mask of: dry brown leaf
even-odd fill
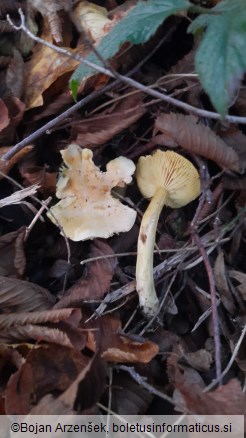
[[[236,288],[239,292],[240,293],[243,300],[246,300],[246,274],[242,272],[234,270],[229,270],[229,275],[232,279],[236,280],[239,284],[236,287]]]
[[[6,78],[7,86],[10,91],[12,95],[20,99],[23,93],[24,83],[24,62],[22,57],[19,51],[15,49],[13,51],[13,55],[7,69],[6,76]]]
[[[20,342],[18,343],[29,342],[34,340],[40,342],[40,341],[50,343],[57,344],[66,347],[72,348],[74,347],[67,334],[57,328],[53,328],[30,324],[24,325],[13,325],[6,329],[1,330],[0,341],[6,343],[13,343]]]
[[[179,390],[182,395],[186,407],[195,414],[208,415],[246,415],[246,396],[242,389],[238,380],[234,379],[231,380],[226,384],[213,391],[207,392],[208,393],[203,392],[203,388],[195,382],[186,374],[182,374],[181,370],[173,356],[168,358],[169,368],[169,372],[173,373],[175,388]]]
[[[55,301],[55,297],[51,295],[49,291],[33,283],[18,279],[13,278],[9,278],[0,276],[0,303],[1,313],[14,313],[40,311],[50,309],[54,305]]]
[[[222,182],[224,189],[230,190],[246,191],[246,179],[245,177],[239,178],[234,178],[230,176],[224,176],[222,180]]]
[[[131,339],[129,336],[120,334],[120,332],[122,325],[120,320],[116,316],[111,314],[102,316],[99,320],[85,325],[91,329],[88,334],[88,341],[87,345],[92,351],[96,351],[97,345],[99,345],[99,351],[102,357],[109,362],[124,363],[149,363],[157,354],[159,350],[158,345],[151,341],[140,341]]]
[[[19,164],[19,170],[21,175],[23,179],[23,186],[29,186],[33,184],[39,184],[39,191],[40,191],[46,194],[55,193],[57,180],[57,172],[48,172],[45,165],[44,167],[35,165],[29,160],[23,161]]]
[[[27,146],[26,146],[21,150],[16,153],[11,159],[4,161],[6,160],[1,160],[1,157],[6,153],[11,150],[12,146],[6,147],[1,147],[0,150],[0,171],[4,173],[4,174],[8,174],[15,164],[20,160],[28,153],[33,149],[33,146],[29,145]],[[4,176],[0,174],[0,179],[4,178]]]
[[[5,128],[8,126],[10,120],[9,119],[8,113],[8,109],[6,105],[5,104],[1,98],[0,101],[0,132]]]
[[[51,394],[45,396],[30,413],[33,415],[55,414],[66,415],[74,413],[74,405],[79,408],[80,412],[93,406],[101,397],[105,387],[106,381],[106,364],[98,355],[94,355],[87,363],[77,377],[68,388],[65,392],[55,399]],[[88,414],[87,410],[86,414]]]
[[[214,274],[215,278],[216,286],[220,294],[221,299],[223,304],[228,311],[231,315],[235,315],[236,309],[233,299],[233,297],[229,288],[228,282],[227,279],[227,273],[224,260],[224,253],[222,252],[220,253],[219,253],[216,259],[214,266]]]
[[[226,130],[219,133],[220,136],[226,144],[235,150],[239,157],[241,169],[245,170],[246,166],[246,137],[238,128],[233,125],[226,129]]]
[[[111,409],[119,415],[137,415],[145,413],[153,400],[154,396],[153,394],[137,383],[132,380],[129,376],[122,373],[115,373],[114,376],[112,388],[112,405]]]
[[[49,346],[45,345],[37,349],[33,349],[29,352],[25,362],[21,368],[16,373],[12,375],[9,381],[6,392],[6,410],[8,414],[13,413],[22,415],[26,414],[47,394],[53,394],[55,395],[63,393],[71,384],[75,380],[79,373],[85,369],[91,360],[76,350],[71,349],[66,347],[53,344]],[[50,413],[47,409],[46,414]]]
[[[8,328],[13,325],[39,324],[44,324],[48,322],[54,323],[59,321],[64,320],[71,316],[72,313],[77,312],[81,313],[79,309],[61,309],[55,310],[51,309],[51,310],[36,311],[16,313],[4,315],[0,315],[0,328]]]
[[[0,134],[0,143],[4,145],[5,144],[9,145],[10,144],[14,141],[15,137],[15,131],[17,126],[18,126],[22,119],[24,114],[25,108],[25,104],[17,97],[10,95],[5,99],[5,103],[8,108],[9,119],[10,119],[8,126],[3,129]]]
[[[191,153],[197,154],[214,161],[221,167],[239,172],[241,171],[240,162],[237,153],[222,140],[207,126],[197,124],[197,118],[193,116],[187,116],[180,114],[171,113],[169,114],[160,114],[157,118],[155,124],[155,128],[163,133],[168,140],[173,142],[172,146],[180,145],[183,148]]]
[[[35,8],[41,13],[43,17],[47,17],[49,24],[51,33],[55,41],[59,44],[63,41],[62,34],[62,22],[59,16],[58,12],[64,10],[68,11],[72,6],[73,0],[29,0],[30,6]]]
[[[53,83],[52,90],[48,90],[50,91],[49,99],[53,99],[52,94],[59,94],[62,88],[67,86],[68,77],[67,74],[72,72],[78,64],[78,62],[64,55],[53,50],[42,44],[39,44],[34,47],[31,60],[25,63],[25,88],[24,99],[27,109],[36,108],[34,107],[42,106],[44,101],[43,94]],[[52,42],[52,38],[49,34],[47,22],[46,21],[41,36],[43,39],[50,43]],[[63,84],[60,84],[59,89],[54,89],[54,82],[62,76],[64,76]],[[78,52],[78,49],[71,49],[71,52]]]
[[[67,290],[65,295],[61,299],[55,306],[55,308],[74,307],[82,304],[84,300],[101,299],[110,287],[111,280],[116,266],[117,261],[115,257],[106,258],[104,259],[97,260],[87,264],[84,274],[81,279],[76,282],[72,287]],[[94,257],[110,255],[114,254],[110,246],[105,242],[95,239],[92,244],[89,256]]]
[[[16,231],[11,232],[0,237],[0,276],[6,276],[21,277],[25,271],[26,263],[24,248],[25,227],[23,227]]]
[[[92,148],[103,144],[109,141],[113,137],[136,122],[147,111],[142,105],[143,97],[140,93],[127,98],[113,106],[110,110],[105,111],[105,112],[87,119],[85,119],[74,125],[73,125],[71,133],[72,138],[74,138],[76,143],[82,146],[86,145],[88,147]]]

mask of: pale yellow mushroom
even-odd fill
[[[136,218],[136,212],[132,209],[124,205],[117,199],[111,195],[112,188],[119,186],[121,187],[131,182],[135,167],[134,163],[130,160],[124,157],[119,157],[109,162],[106,167],[106,172],[102,172],[94,163],[92,159],[93,155],[92,151],[88,149],[83,149],[72,143],[69,147],[61,152],[65,165],[62,169],[58,179],[56,196],[61,200],[50,209],[52,214],[48,214],[49,218],[57,225],[56,218],[65,233],[67,237],[75,241],[81,241],[98,237],[107,238],[116,233],[129,231],[132,227]]]
[[[153,276],[153,253],[155,241],[156,230],[160,214],[164,205],[174,208],[179,208],[187,204],[199,196],[201,189],[199,175],[192,163],[182,156],[174,152],[170,151],[165,152],[158,150],[152,155],[140,158],[137,165],[136,176],[138,186],[143,196],[151,201],[142,219],[138,241],[136,272],[136,288],[139,295],[139,300],[141,308],[146,317],[150,318],[155,315],[158,309],[158,299],[156,294]]]

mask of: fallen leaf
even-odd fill
[[[107,368],[105,362],[97,355],[95,355],[89,359],[87,363],[74,381],[70,385],[63,394],[56,398],[52,394],[47,395],[40,401],[36,407],[32,409],[30,413],[33,415],[55,414],[66,415],[74,413],[75,406],[79,408],[80,412],[91,407],[100,399],[104,390],[106,382],[106,374]]]
[[[17,97],[10,95],[5,100],[5,104],[8,106],[9,123],[0,133],[0,144],[10,144],[14,141],[15,137],[15,132],[17,127],[22,120],[22,119],[24,115],[25,108],[25,104]]]
[[[6,234],[0,237],[0,276],[6,276],[21,277],[25,271],[26,261],[25,256],[24,247],[25,227],[17,230]]]
[[[4,100],[0,99],[0,132],[5,128],[8,126],[9,122],[8,108],[7,107],[3,101]]]
[[[55,308],[73,307],[81,305],[84,300],[90,300],[102,298],[109,288],[117,262],[115,257],[106,258],[106,256],[114,254],[110,246],[105,242],[95,239],[91,247],[89,256],[92,257],[104,256],[105,254],[105,258],[88,263],[85,270],[84,274],[81,279],[76,282],[72,287],[67,290],[65,294],[55,306]]]
[[[231,380],[226,384],[213,391],[207,392],[203,392],[203,388],[199,385],[191,380],[187,375],[183,375],[181,369],[177,363],[170,356],[168,359],[169,366],[172,370],[174,378],[174,386],[179,390],[182,395],[186,408],[195,414],[206,415],[246,415],[246,396],[242,389],[238,380],[234,379]]]
[[[92,351],[96,351],[97,346],[102,357],[109,362],[124,363],[149,363],[157,354],[159,350],[158,345],[151,341],[139,340],[135,340],[126,335],[120,333],[122,325],[120,320],[116,316],[111,314],[112,315],[104,315],[99,319],[86,325],[90,330],[88,334],[88,340],[87,345]]]
[[[190,152],[199,155],[216,162],[221,167],[239,172],[241,171],[239,158],[236,152],[224,142],[207,126],[197,124],[197,118],[193,116],[187,116],[180,114],[171,113],[169,114],[160,114],[157,118],[155,124],[155,128],[163,133],[168,139],[173,141],[173,147],[179,145]]]
[[[6,389],[6,412],[9,414],[13,413],[20,415],[25,415],[47,394],[52,394],[57,395],[63,393],[71,384],[82,370],[90,363],[90,359],[78,351],[66,347],[52,344],[43,346],[37,349],[33,348],[29,353],[25,362],[19,370],[11,376]],[[49,414],[48,409],[45,414]]]
[[[145,114],[146,110],[142,105],[143,97],[140,93],[126,98],[115,105],[110,109],[100,114],[80,121],[72,126],[71,137],[74,138],[76,143],[82,146],[86,145],[87,147],[92,148],[106,143],[116,135],[133,124],[134,123]]]
[[[26,281],[14,278],[9,278],[0,276],[0,297],[1,313],[12,313],[40,311],[50,309],[54,304],[56,300],[54,296],[52,296],[48,290],[41,287],[36,284]]]
[[[234,270],[229,270],[229,275],[230,277],[238,282],[236,288],[239,292],[240,293],[243,300],[246,300],[246,274],[242,272]]]

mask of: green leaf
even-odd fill
[[[196,69],[204,89],[208,95],[214,107],[222,116],[226,115],[228,107],[232,101],[239,86],[245,70],[246,70],[246,4],[245,0],[227,0],[220,2],[213,10],[216,15],[205,14],[195,19],[188,30],[194,33],[202,27],[207,27],[195,57],[195,63]]]
[[[105,60],[112,58],[118,51],[121,45],[127,41],[133,44],[140,44],[146,42],[154,34],[157,29],[168,16],[187,9],[190,5],[189,0],[150,0],[146,1],[140,0],[137,5],[130,9],[129,13],[120,21],[112,29],[101,41],[97,47],[98,51]],[[70,80],[70,88],[72,88],[73,80],[79,83],[96,71],[82,63],[74,72]],[[86,59],[94,64],[102,66],[101,62],[93,52]]]
[[[71,89],[73,99],[76,101],[77,94],[79,86],[79,82],[78,81],[73,79],[73,80],[70,81],[70,91]]]

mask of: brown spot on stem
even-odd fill
[[[144,243],[145,243],[147,239],[147,235],[143,233],[141,233],[140,238],[143,244]]]

